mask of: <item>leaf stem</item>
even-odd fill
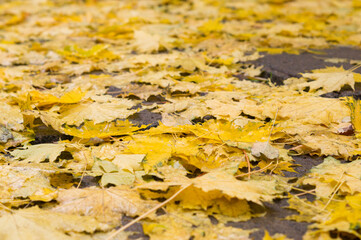
[[[248,179],[250,179],[251,175],[251,167],[249,159],[247,154],[243,148],[243,152],[245,156],[245,158],[247,162],[248,169],[248,173],[247,176],[248,174]]]
[[[241,177],[255,173],[264,171],[265,170],[270,167],[273,163],[273,161],[266,166],[261,169],[253,171],[248,173],[240,174],[235,176],[237,179],[237,177]]]
[[[143,214],[138,217],[122,227],[113,233],[108,237],[107,236],[106,240],[110,240],[114,238],[118,234],[131,226],[139,221],[144,218],[151,213],[162,207],[171,201],[183,191],[187,188],[193,184],[191,183],[188,184],[183,186],[175,193],[169,198],[165,201],[157,205]]]

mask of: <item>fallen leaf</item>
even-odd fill
[[[80,104],[66,106],[61,108],[59,117],[62,122],[68,125],[73,125],[78,126],[86,121],[93,121],[94,124],[97,124],[105,122],[110,122],[116,119],[124,119],[136,112],[136,110],[129,110],[133,105],[132,101],[125,100],[112,103],[78,103]]]
[[[329,197],[333,193],[335,186],[339,185],[339,194],[349,194],[353,195],[361,192],[361,170],[360,172],[361,164],[361,160],[356,160],[352,162],[348,163],[342,163],[338,160],[332,157],[327,157],[322,164],[312,168],[310,174],[302,179],[301,182],[304,184],[308,184],[316,186],[315,190],[318,196],[323,197]]]
[[[1,185],[1,201],[4,203],[12,203],[14,199],[19,198],[28,198],[34,201],[39,201],[48,202],[54,199],[57,195],[55,190],[50,184],[49,179],[45,175],[40,172],[38,168],[32,167],[16,166],[10,165],[6,166],[1,166],[1,172],[0,176],[2,184]]]
[[[320,94],[328,92],[336,91],[340,91],[343,86],[347,85],[354,89],[355,79],[355,73],[343,69],[343,67],[337,68],[339,69],[331,68],[313,70],[313,73],[308,73],[302,74],[303,77],[308,78],[313,80],[313,81],[305,83],[298,85],[299,89],[303,89],[307,87],[312,91],[318,91]]]
[[[259,158],[264,158],[268,160],[274,160],[278,158],[279,157],[279,153],[277,149],[273,147],[267,142],[258,142],[254,144],[253,145],[251,151],[252,155]]]
[[[126,170],[132,173],[133,172],[136,170],[142,170],[141,163],[144,159],[146,155],[147,154],[119,154],[115,156],[115,157],[112,161],[113,165],[114,164],[120,169]]]
[[[60,131],[66,134],[80,138],[88,139],[91,138],[105,138],[113,136],[122,135],[128,135],[140,128],[133,126],[130,122],[126,120],[126,121],[107,122],[96,124],[91,121],[87,121],[79,128],[67,126],[60,128]],[[58,123],[52,120],[48,123],[58,125]]]
[[[22,159],[27,162],[33,162],[38,163],[42,162],[46,160],[49,160],[49,162],[54,162],[57,158],[65,149],[65,144],[38,144],[40,145],[36,145],[28,146],[26,149],[22,150],[15,150],[11,152],[11,155],[15,157],[15,159]]]
[[[82,189],[71,189],[59,191],[58,196],[56,199],[60,204],[50,210],[57,212],[94,217],[100,221],[114,226],[119,226],[119,221],[123,215],[132,216],[140,215],[149,209],[154,206],[154,202],[141,199],[137,191],[133,190],[128,186],[124,186],[113,187],[106,189],[101,189],[93,187]]]
[[[85,232],[92,233],[98,230],[108,230],[109,226],[105,224],[98,222],[94,218],[85,216],[70,215],[61,213],[57,213],[46,210],[43,210],[37,207],[33,207],[31,208],[18,210],[13,213],[4,213],[0,218],[2,237],[4,239],[45,239],[49,237],[53,239],[74,239],[68,235],[71,232]]]
[[[172,171],[167,174],[164,182],[152,182],[141,185],[137,187],[141,192],[143,196],[152,198],[167,197],[177,190],[176,186],[183,186],[189,184],[193,184],[177,196],[175,200],[180,202],[181,206],[186,209],[201,209],[205,210],[209,209],[214,212],[218,213],[222,213],[229,216],[235,216],[242,217],[246,219],[250,217],[250,209],[247,201],[253,202],[262,205],[263,201],[270,201],[280,195],[282,190],[275,188],[276,184],[276,180],[258,180],[242,181],[238,180],[233,176],[223,171],[214,171],[192,180],[180,175],[167,175],[172,173]],[[154,191],[163,191],[160,193],[154,193]],[[151,193],[145,190],[151,190]]]

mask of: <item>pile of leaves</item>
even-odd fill
[[[283,86],[276,86],[268,79],[261,78],[261,68],[249,63],[262,57],[262,53],[296,53],[329,47],[334,44],[359,45],[361,40],[360,26],[356,20],[361,18],[361,1],[266,0],[194,1],[169,0],[117,1],[58,1],[36,0],[30,1],[3,1],[0,5],[0,110],[0,169],[0,232],[3,239],[123,239],[136,236],[135,223],[152,239],[248,239],[252,231],[231,227],[226,223],[264,217],[267,212],[264,203],[279,199],[288,199],[289,207],[300,212],[287,218],[310,223],[304,239],[326,239],[331,236],[361,238],[361,161],[357,158],[361,151],[361,105],[359,100],[321,98],[321,94],[353,87],[361,81],[361,75],[342,68],[329,67],[286,80]],[[307,154],[324,158],[322,163],[300,178],[285,177],[284,172],[295,172],[293,156]],[[270,236],[267,232],[264,239],[287,239],[281,235]],[[125,219],[136,219],[127,226]]]

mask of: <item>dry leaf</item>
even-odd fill
[[[123,215],[132,216],[140,215],[146,211],[155,204],[151,201],[142,200],[137,192],[126,186],[120,186],[116,187],[112,187],[107,189],[92,188],[60,190],[56,199],[59,203],[59,206],[52,208],[52,211],[94,217],[103,223],[107,223],[113,226],[117,226],[120,220]]]
[[[319,92],[320,94],[328,92],[340,91],[343,86],[347,85],[354,89],[355,79],[355,73],[343,69],[343,67],[337,68],[339,69],[331,68],[313,70],[313,73],[306,73],[301,75],[306,78],[312,79],[313,81],[305,83],[298,85],[299,89],[303,89],[307,87],[312,91],[320,90]]]
[[[27,149],[21,150],[15,150],[11,152],[11,155],[15,157],[15,159],[22,159],[27,162],[31,162],[38,163],[42,162],[46,160],[49,160],[49,162],[54,162],[57,158],[65,149],[65,144],[64,144],[58,143],[60,144],[42,144],[30,146],[27,147]]]
[[[52,212],[47,210],[43,210],[36,207],[19,210],[13,213],[5,213],[0,218],[2,237],[2,239],[20,239],[18,240],[27,239],[45,239],[49,238],[56,239],[74,239],[68,235],[73,232],[84,232],[92,233],[98,230],[105,230],[110,229],[108,225],[99,222],[92,217],[72,215]]]

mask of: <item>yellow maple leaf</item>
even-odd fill
[[[204,172],[208,172],[213,169],[223,167],[231,163],[239,163],[244,160],[242,150],[238,148],[229,146],[224,144],[215,142],[211,140],[210,141],[198,139],[197,137],[187,137],[187,138],[176,139],[175,147],[172,156],[180,158],[182,163],[188,170],[192,171],[194,167],[198,168]]]
[[[360,74],[353,73],[351,70],[344,70],[343,67],[337,68],[327,67],[329,68],[313,70],[313,73],[308,73],[302,74],[303,77],[308,78],[314,80],[309,82],[303,83],[298,85],[299,88],[302,89],[309,87],[310,91],[315,91],[319,90],[319,93],[323,93],[336,91],[340,91],[343,86],[347,85],[354,89],[355,77],[358,79]]]
[[[311,169],[311,173],[301,179],[302,183],[316,186],[315,190],[317,195],[323,197],[328,197],[332,194],[335,189],[335,185],[340,185],[338,188],[338,194],[344,195],[349,194],[361,193],[361,160],[356,160],[352,162],[344,164],[337,160],[332,157],[325,158],[323,163]]]
[[[270,128],[264,127],[264,123],[249,123],[243,128],[238,128],[230,122],[210,120],[198,127],[190,130],[198,137],[216,140],[223,142],[231,141],[234,142],[254,142],[263,140],[267,139],[270,133]]]
[[[223,25],[220,21],[220,19],[216,19],[214,20],[209,20],[201,25],[202,26],[198,27],[198,30],[205,34],[208,34],[212,32],[218,32],[222,31],[223,27]]]
[[[144,233],[148,235],[153,239],[181,239],[187,240],[192,236],[196,239],[210,239],[215,240],[219,239],[238,240],[247,240],[250,232],[249,230],[243,230],[238,228],[228,227],[222,224],[213,225],[206,214],[199,211],[182,211],[172,210],[169,214],[158,216],[154,219],[145,221],[143,224]]]
[[[127,145],[127,149],[125,153],[140,154],[144,154],[146,155],[142,162],[142,167],[143,165],[145,171],[150,171],[156,167],[160,167],[164,165],[168,161],[171,156],[174,143],[173,139],[168,136],[152,136],[140,135],[138,136],[134,136],[133,140]]]
[[[57,143],[59,144],[41,144],[28,146],[27,148],[22,150],[18,149],[15,150],[11,152],[11,155],[15,157],[15,159],[24,159],[24,161],[29,162],[39,163],[46,160],[49,160],[49,162],[54,162],[56,159],[61,153],[61,152],[65,150],[65,144]]]
[[[233,176],[223,171],[214,171],[197,178],[190,179],[179,174],[174,174],[174,171],[169,171],[164,182],[152,182],[144,184],[137,187],[143,195],[151,198],[168,197],[177,190],[179,186],[191,185],[178,195],[175,200],[180,202],[182,207],[189,209],[199,209],[208,210],[212,205],[211,211],[228,215],[229,216],[237,216],[250,217],[249,211],[250,211],[247,200],[262,205],[262,201],[270,201],[278,196],[284,190],[276,189],[276,180],[261,180],[239,181]],[[166,191],[157,194],[154,190]],[[165,190],[170,189],[169,192]],[[153,190],[150,192],[146,190]]]
[[[143,52],[147,52],[158,51],[160,46],[160,36],[156,35],[152,35],[146,32],[142,31],[135,31],[134,35],[135,41],[136,39],[135,43],[136,49],[137,49]]]
[[[106,224],[100,222],[91,217],[85,216],[79,216],[61,213],[52,212],[52,211],[41,209],[37,207],[28,208],[19,210],[3,214],[0,218],[0,231],[5,232],[2,236],[3,239],[34,239],[34,232],[36,232],[37,238],[44,239],[50,238],[56,240],[70,240],[75,238],[69,236],[69,232],[78,233],[85,232],[92,233],[98,230],[102,231],[108,230],[110,227]]]
[[[350,109],[351,113],[351,119],[352,125],[356,133],[356,137],[360,137],[361,129],[361,102],[358,98],[357,100],[353,98],[347,98],[347,101],[346,101]]]
[[[86,139],[93,138],[106,138],[111,136],[124,135],[129,135],[140,128],[133,126],[128,120],[123,121],[107,122],[96,124],[92,121],[85,121],[83,125],[79,128],[71,126],[66,125],[58,130],[64,133],[73,136]]]
[[[336,231],[345,233],[349,236],[357,238],[361,237],[359,231],[361,219],[361,208],[360,206],[361,194],[356,194],[352,196],[347,196],[342,200],[334,201],[330,201],[327,199],[323,199],[313,202],[305,202],[304,200],[298,199],[296,203],[294,200],[291,202],[292,208],[300,212],[301,216],[292,216],[293,219],[316,222],[311,226],[315,227],[310,231],[308,231],[304,237],[306,239],[326,239],[331,233]]]
[[[66,46],[62,51],[58,51],[59,53],[68,59],[68,60],[78,62],[80,58],[81,59],[95,58],[98,59],[102,58],[113,59],[117,57],[114,55],[108,50],[106,49],[110,46],[108,45],[102,44],[99,44],[95,45],[89,49],[83,49],[76,45]]]
[[[100,221],[107,223],[114,226],[118,226],[122,215],[133,216],[141,215],[143,213],[151,207],[155,205],[155,202],[141,199],[138,193],[129,186],[122,185],[120,186],[103,189],[93,187],[84,189],[76,189],[60,190],[57,199],[59,205],[53,208],[52,211],[56,212],[81,215],[94,217]]]
[[[361,1],[359,0],[353,0],[352,3],[353,7],[357,8],[361,8]]]
[[[1,114],[0,119],[0,124],[4,126],[6,126],[10,129],[20,131],[18,130],[23,130],[24,127],[22,118],[21,114],[21,110],[19,106],[10,105],[5,102],[2,101],[0,104],[0,111],[4,114]]]
[[[58,102],[60,103],[67,104],[71,104],[80,102],[83,97],[85,96],[86,92],[87,91],[82,91],[80,87],[78,87],[68,92],[61,96]]]
[[[56,103],[63,104],[71,104],[75,103],[80,102],[83,97],[85,96],[86,92],[82,91],[80,88],[76,88],[64,94],[59,98],[50,93],[46,93],[38,91],[33,91],[29,92],[29,94],[30,100],[29,98],[30,103],[34,103],[39,107],[49,105],[58,104]]]
[[[109,122],[114,120],[118,118],[120,119],[124,119],[138,111],[136,110],[129,110],[134,104],[132,101],[124,99],[124,100],[113,102],[115,103],[104,103],[90,102],[86,102],[64,106],[61,107],[59,111],[59,117],[64,124],[70,125],[74,125],[78,126],[86,121],[93,121],[94,124],[98,124],[104,122]]]
[[[112,163],[119,167],[119,169],[127,170],[128,171],[133,173],[135,169],[136,170],[140,170],[142,169],[141,164],[144,159],[146,155],[147,154],[119,154],[115,156],[115,157],[112,161]]]
[[[28,198],[35,201],[39,201],[48,202],[52,200],[56,197],[56,190],[51,186],[48,178],[39,171],[39,167],[31,166],[29,164],[24,167],[24,165],[12,165],[0,166],[0,180],[2,181],[0,195],[3,203],[7,203],[11,204],[17,198]]]
[[[275,188],[276,184],[275,180],[271,181],[259,180],[241,181],[237,180],[232,176],[222,171],[215,171],[204,175],[194,180],[194,186],[200,189],[205,192],[209,192],[217,190],[230,197],[234,197],[238,199],[243,199],[257,203],[262,205],[262,201],[270,201],[274,198],[279,194],[280,194],[280,190]]]

